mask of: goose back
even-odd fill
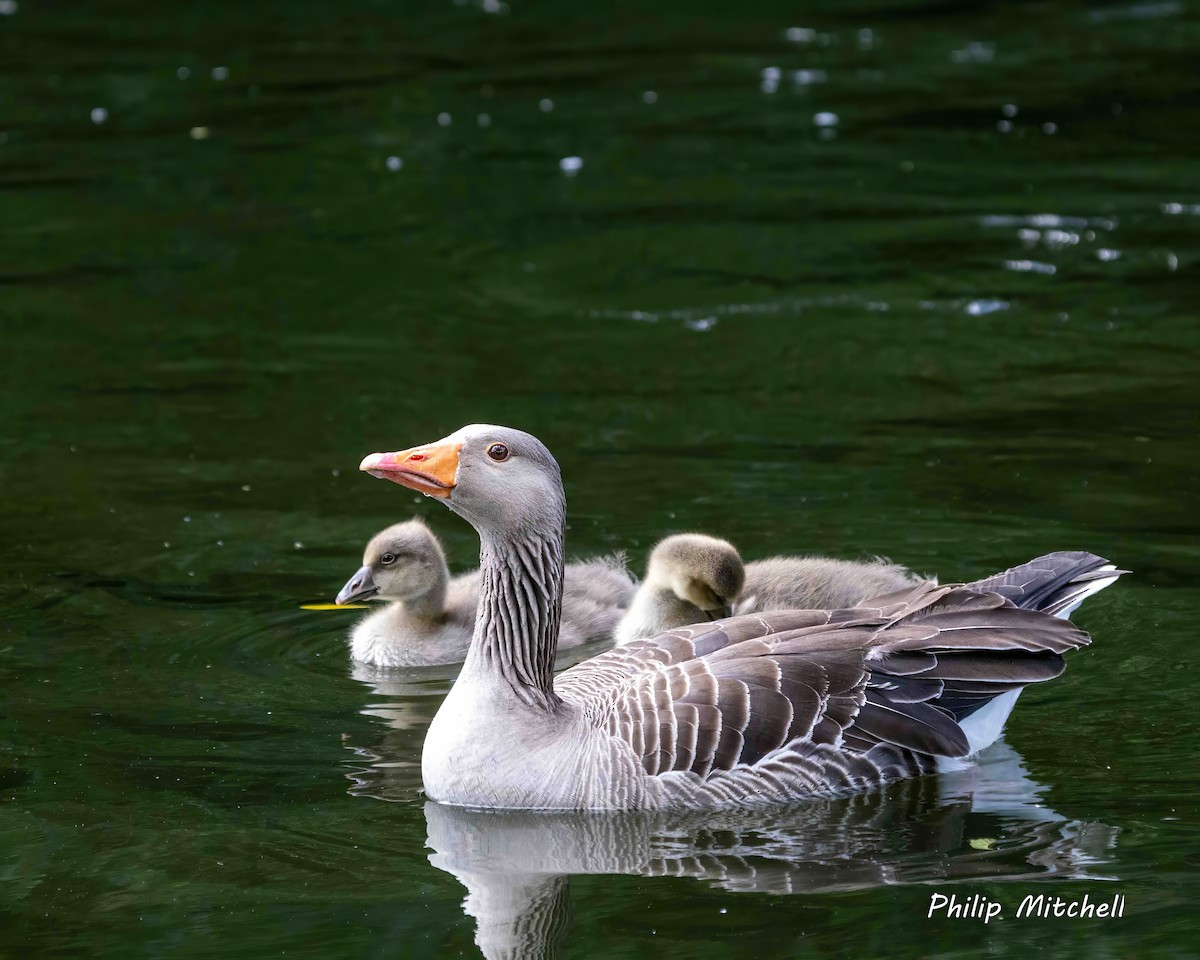
[[[1064,653],[1089,643],[1087,635],[1068,622],[1020,608],[1000,595],[925,583],[866,607],[831,611],[788,611],[736,617],[626,644],[561,674],[555,690],[608,738],[616,754],[632,753],[642,774],[636,783],[616,784],[610,805],[727,807],[777,804],[803,797],[836,794],[932,771],[937,757],[964,757],[973,748],[964,725],[988,701],[1030,683],[1046,681],[1062,673]]]

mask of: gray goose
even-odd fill
[[[836,609],[853,606],[861,601],[922,582],[923,578],[901,566],[882,560],[852,561],[821,557],[789,556],[773,557],[744,564],[738,550],[727,541],[703,534],[688,533],[669,536],[658,543],[648,557],[646,575],[614,634],[619,643],[651,637],[685,625],[739,614],[789,609]]]
[[[1121,572],[1089,553],[1055,553],[973,586],[920,584],[842,611],[779,611],[705,623],[618,647],[554,676],[553,667],[561,613],[565,500],[558,464],[544,445],[531,434],[500,426],[470,425],[433,444],[365,457],[360,469],[436,498],[470,522],[480,535],[482,580],[476,625],[463,669],[428,729],[422,753],[422,780],[431,800],[483,808],[585,810],[756,807],[851,792],[936,770],[939,759],[965,758],[993,741],[1022,686],[1048,680],[1063,672],[1063,654],[1091,642],[1082,630],[1041,610],[1060,612],[1114,581]]]
[[[451,578],[441,543],[421,520],[414,518],[379,531],[365,547],[363,564],[338,593],[335,603],[346,604],[359,600],[390,601],[387,606],[362,618],[353,628],[350,639],[351,657],[356,661],[382,667],[411,667],[463,662],[468,651],[475,623],[480,591],[479,570]],[[608,637],[627,608],[636,584],[619,556],[573,562],[566,566],[559,649],[566,649]]]

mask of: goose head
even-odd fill
[[[345,585],[335,599],[339,605],[367,599],[394,601],[412,601],[438,591],[444,591],[448,573],[442,548],[434,534],[417,518],[388,527],[374,536],[367,545],[363,557],[363,565]]]
[[[566,508],[559,466],[544,444],[531,434],[504,426],[477,424],[466,426],[441,440],[396,452],[372,454],[363,459],[359,469],[438,499],[470,523],[482,534],[511,540],[561,534]]]
[[[668,591],[680,600],[693,606],[709,616],[701,619],[729,616],[731,605],[741,592],[745,578],[744,565],[737,550],[728,541],[701,534],[678,534],[666,538],[658,543],[650,554],[647,564],[646,586],[656,591]]]

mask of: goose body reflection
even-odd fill
[[[969,769],[892,785],[884,791],[763,812],[552,814],[517,811],[480,811],[427,802],[425,808],[431,864],[454,875],[467,890],[463,910],[476,921],[476,941],[485,957],[540,958],[554,957],[570,933],[570,875],[603,874],[693,878],[736,893],[812,895],[904,884],[950,884],[970,880],[1115,879],[1105,872],[1117,839],[1114,827],[1065,819],[1041,803],[1042,787],[1030,779],[1018,755],[1002,741],[987,749]]]

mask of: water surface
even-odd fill
[[[23,0],[0,5],[0,365],[0,683],[0,925],[13,956],[475,956],[484,947],[569,956],[1028,956],[1191,956],[1200,892],[1192,627],[1200,613],[1198,527],[1200,148],[1200,19],[1194,4],[953,4],[421,3],[176,5],[165,9],[112,0],[77,8]],[[362,455],[437,438],[470,421],[508,422],[541,435],[564,467],[574,554],[625,549],[637,567],[656,538],[686,528],[726,535],[751,558],[785,550],[884,555],[947,580],[976,578],[1054,548],[1090,549],[1136,571],[1078,614],[1096,639],[1054,684],[1027,692],[987,770],[749,822],[522,822],[442,816],[419,795],[419,743],[451,676],[374,676],[350,669],[343,640],[353,614],[299,610],[338,591],[374,530],[415,513],[434,525],[458,571],[475,563],[475,534],[438,505],[356,473]],[[1021,897],[1041,891],[1128,899],[1120,921],[1012,920]],[[1007,906],[1000,923],[924,919],[932,891],[982,894]]]

